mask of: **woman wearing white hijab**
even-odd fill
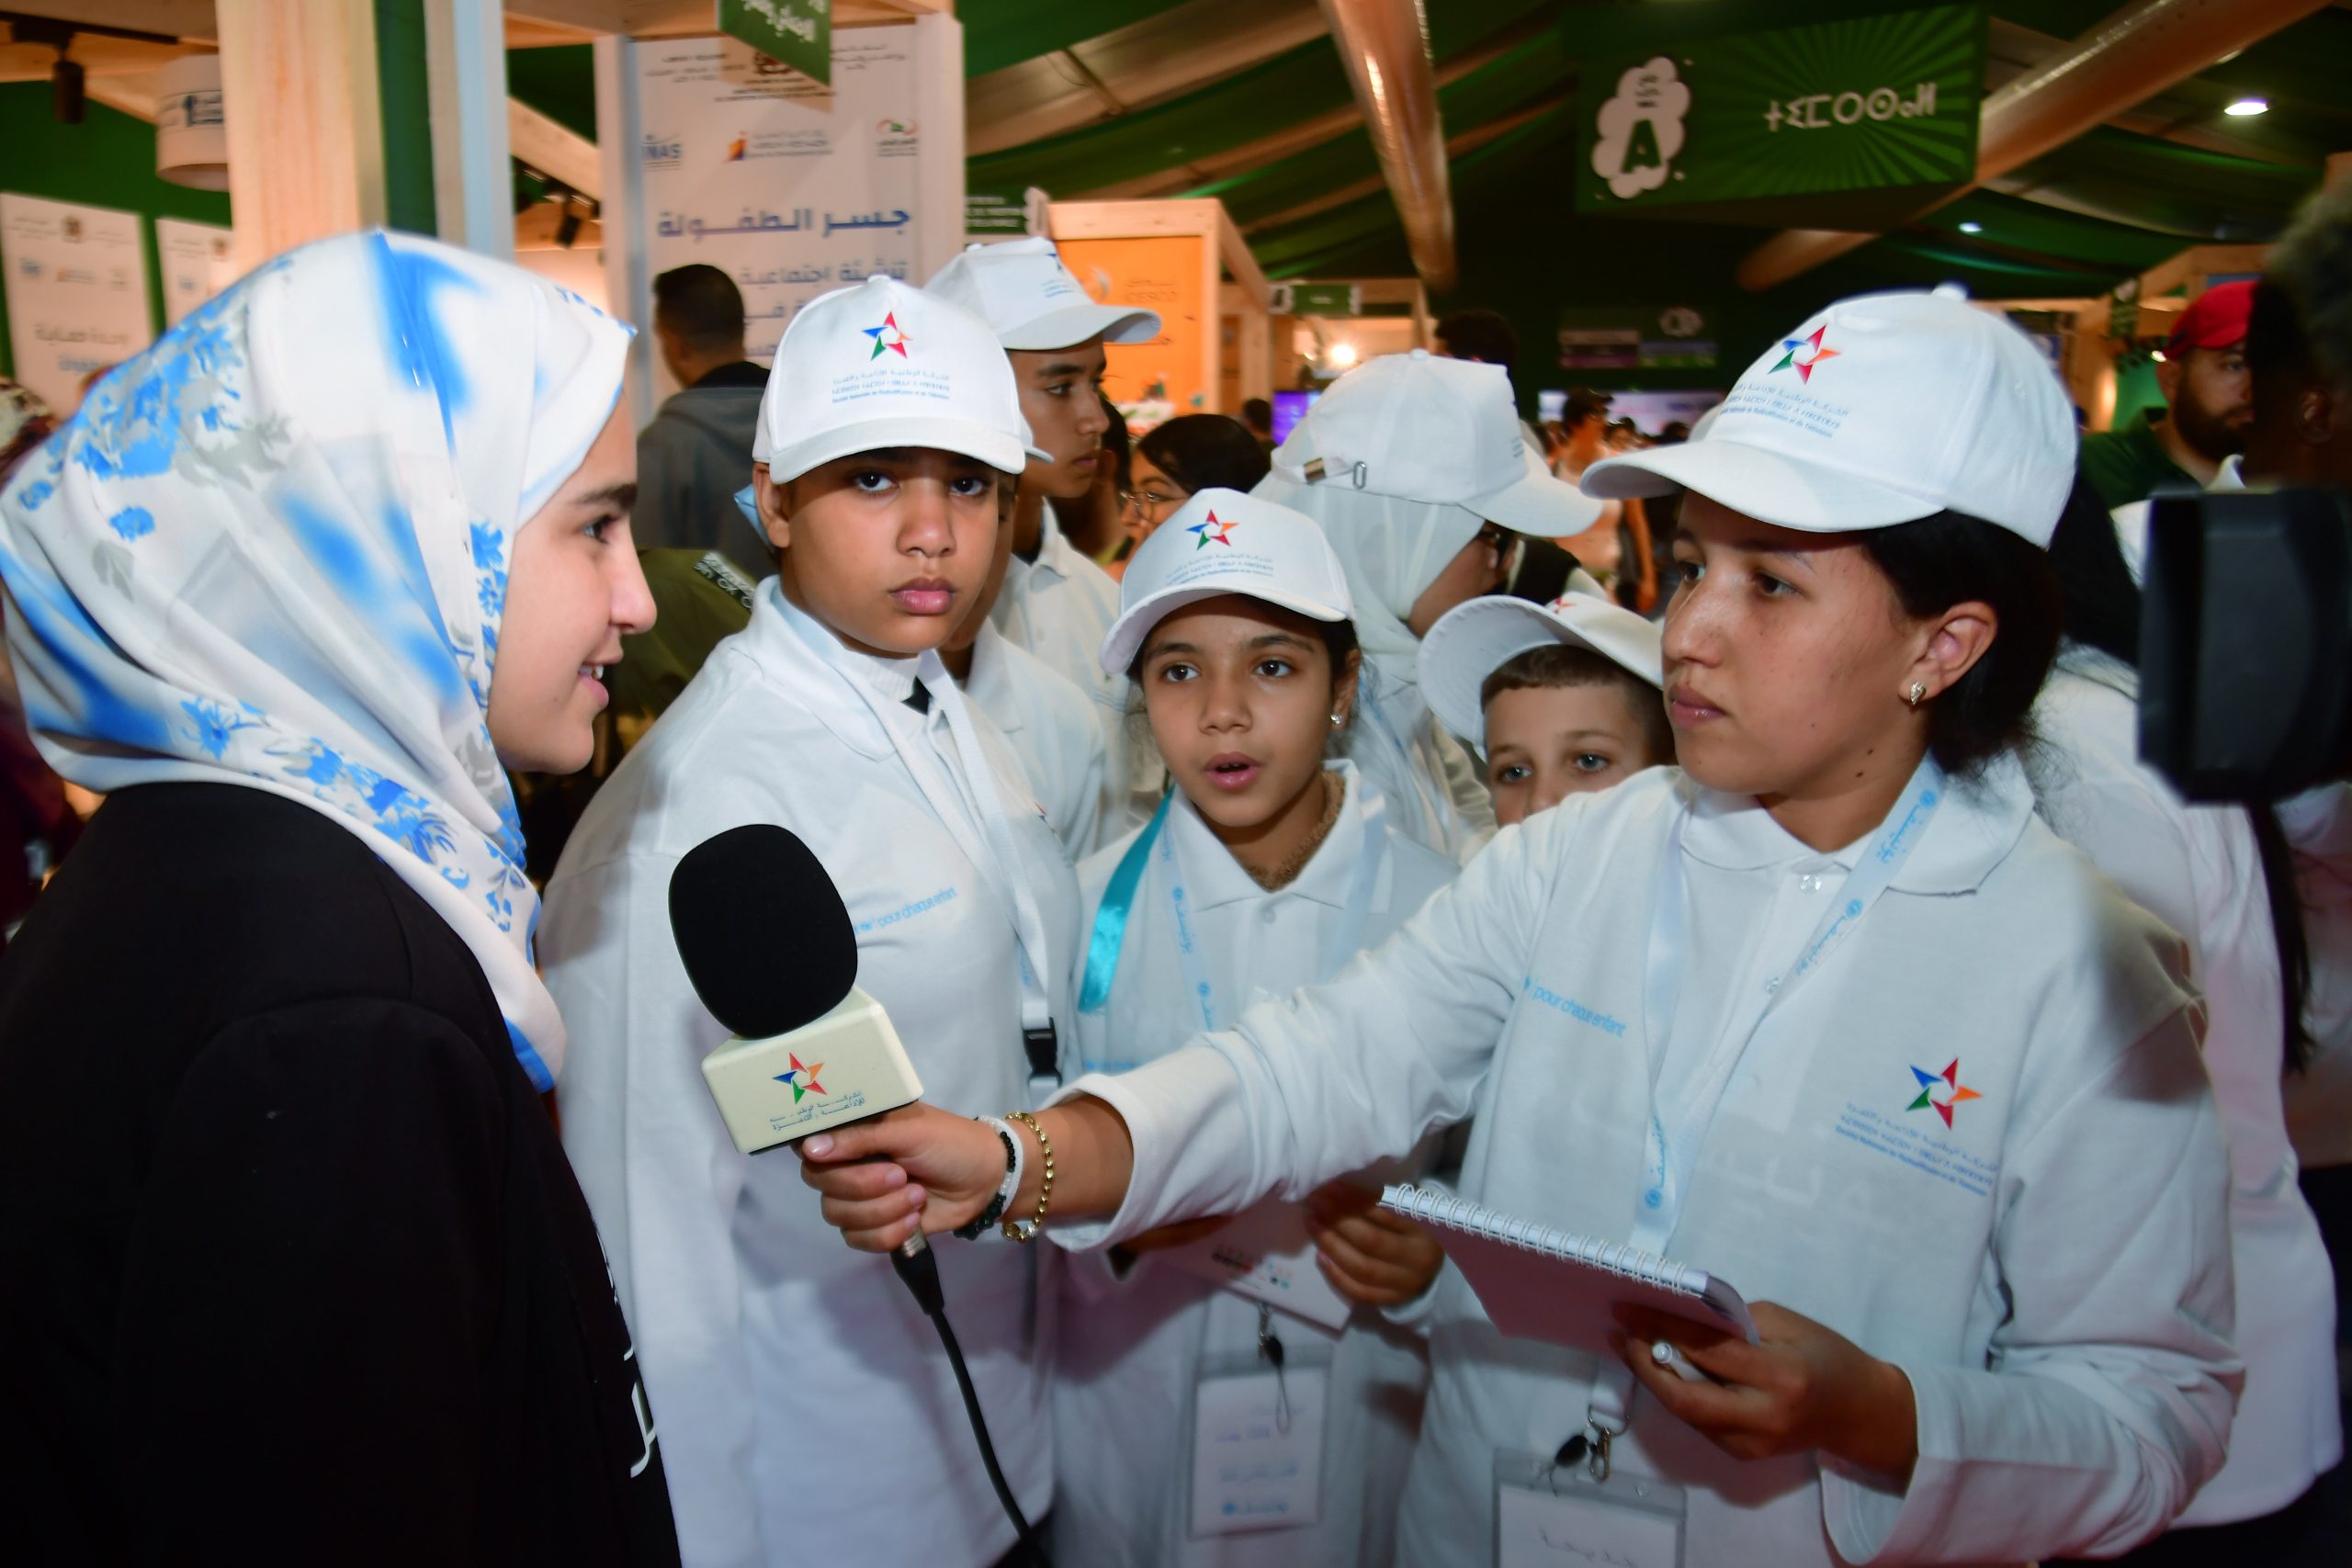
[[[0,1316],[13,1351],[0,1378],[1,1457],[17,1499],[0,1519],[0,1559],[74,1562],[233,1555],[244,1562],[675,1563],[676,1551],[653,1426],[590,1218],[539,1100],[561,1065],[565,1033],[529,952],[537,910],[504,766],[569,772],[587,760],[603,666],[651,614],[628,532],[635,453],[616,405],[628,330],[528,273],[406,236],[368,233],[321,242],[264,265],[108,377],[0,496],[0,561],[15,675],[40,749],[60,774],[109,797],[0,964]]]
[[[1396,826],[1422,844],[1465,863],[1496,831],[1492,806],[1475,759],[1436,722],[1419,691],[1419,640],[1450,608],[1501,589],[1518,533],[1546,537],[1576,533],[1598,514],[1598,505],[1528,460],[1506,374],[1499,367],[1414,352],[1375,359],[1333,383],[1274,455],[1272,471],[1251,493],[1306,513],[1321,524],[1346,571],[1365,665],[1359,722],[1350,729],[1346,754],[1388,800]]]

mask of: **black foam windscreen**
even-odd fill
[[[669,903],[673,936],[690,981],[706,1009],[736,1036],[752,1040],[784,1033],[813,1021],[835,1006],[854,985],[859,958],[849,914],[831,877],[799,837],[776,825],[752,824],[727,830],[697,845],[682,859],[670,880]]]

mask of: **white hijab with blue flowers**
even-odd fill
[[[486,973],[526,1072],[545,1091],[560,1067],[565,1032],[530,957],[537,910],[513,796],[485,723],[514,536],[579,464],[617,401],[629,329],[533,274],[418,238],[377,232],[323,240],[266,264],[109,375],[0,495],[0,564],[16,675],[40,750],[61,775],[100,793],[158,781],[237,783],[298,801],[349,827],[462,937]]]

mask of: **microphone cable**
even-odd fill
[[[987,1474],[1001,1507],[1015,1528],[1018,1540],[1035,1568],[1051,1568],[1050,1562],[1012,1493],[1002,1472],[966,1360],[944,1312],[944,1292],[937,1261],[921,1228],[890,1254],[891,1264],[938,1332],[967,1413]]]

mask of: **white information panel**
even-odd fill
[[[40,396],[62,417],[78,406],[85,379],[142,350],[153,340],[139,216],[134,213],[0,192],[0,264],[5,264],[5,286],[16,379]]]

